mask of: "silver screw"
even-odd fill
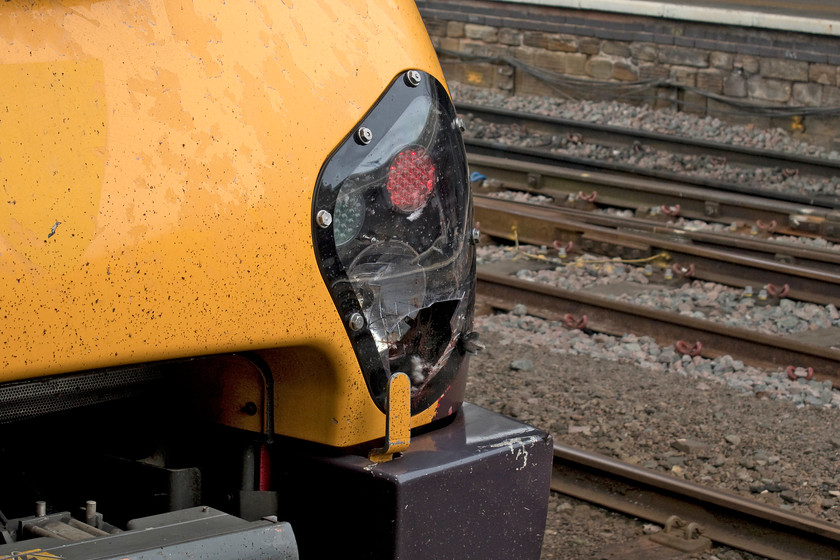
[[[474,243],[478,243],[480,241],[480,237],[481,233],[479,229],[477,227],[472,229],[471,234],[472,240]]]
[[[328,228],[332,223],[332,215],[327,211],[322,209],[317,212],[316,217],[316,221],[318,225],[322,228]]]
[[[96,501],[88,500],[85,504],[85,522],[89,524],[95,526],[96,522],[96,513],[97,503]]]
[[[458,128],[461,132],[465,132],[466,128],[464,121],[460,117],[455,119],[455,123]]]
[[[421,82],[421,75],[419,71],[415,70],[408,70],[405,75],[405,80],[407,84],[411,87],[417,87]]]
[[[373,137],[373,133],[369,128],[365,127],[360,127],[356,132],[355,136],[358,143],[364,145],[368,145],[372,141]]]
[[[350,317],[348,323],[349,326],[352,331],[358,331],[363,328],[365,324],[365,320],[363,315],[355,311]]]
[[[35,502],[36,506],[36,517],[42,517],[46,516],[46,502],[44,501],[37,501]]]

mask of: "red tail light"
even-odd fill
[[[432,161],[423,148],[416,148],[400,152],[393,160],[389,172],[386,187],[393,205],[402,212],[410,213],[420,209],[425,205],[435,186],[435,167]]]

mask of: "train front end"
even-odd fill
[[[533,428],[463,402],[469,355],[477,346],[472,327],[475,257],[471,202],[461,130],[419,14],[412,2],[109,1],[0,4],[0,183],[5,198],[0,223],[3,328],[0,361],[0,425],[5,433],[0,464],[0,558],[18,558],[22,549],[65,558],[143,558],[162,552],[201,558],[317,558],[340,554],[360,558],[537,558],[544,526],[551,459],[551,438]]]

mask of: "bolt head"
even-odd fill
[[[455,123],[458,128],[462,133],[465,132],[466,128],[465,121],[461,118],[459,117],[455,119]]]
[[[322,209],[317,212],[316,217],[316,221],[320,228],[328,228],[332,223],[332,215],[327,211]]]
[[[350,317],[348,323],[349,328],[353,331],[358,331],[362,329],[365,325],[365,321],[364,317],[361,313],[355,312]]]
[[[472,241],[477,244],[480,240],[480,237],[481,233],[478,227],[472,229],[471,234]]]
[[[405,73],[405,83],[411,87],[417,87],[421,82],[421,75],[419,71],[415,70],[410,70]]]
[[[247,415],[252,416],[256,415],[258,411],[257,405],[253,402],[248,402],[239,410],[243,413]]]
[[[362,145],[368,145],[372,141],[373,137],[373,133],[369,128],[365,127],[361,127],[356,131],[355,138],[358,143]]]

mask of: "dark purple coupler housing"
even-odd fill
[[[281,505],[280,518],[292,522],[303,559],[327,558],[410,559],[539,559],[546,517],[553,452],[552,438],[543,431],[466,402],[450,424],[414,437],[407,451],[391,462],[376,464],[359,455],[320,456],[311,454],[282,458],[290,485],[279,488]]]

